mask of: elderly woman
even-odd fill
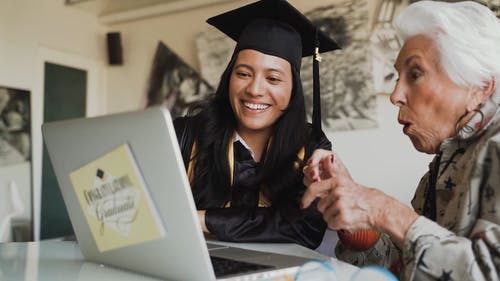
[[[418,151],[436,155],[431,164],[429,172],[421,179],[412,203],[413,209],[377,189],[366,187],[353,180],[337,155],[329,151],[317,150],[311,157],[306,168],[304,182],[309,187],[302,200],[304,208],[319,196],[318,208],[331,228],[352,231],[364,229],[375,229],[384,234],[370,250],[356,252],[340,242],[335,249],[339,258],[357,264],[377,263],[390,268],[399,263],[402,280],[499,280],[500,266],[500,90],[495,83],[500,77],[500,22],[487,7],[472,2],[450,3],[423,1],[408,6],[398,17],[395,24],[398,32],[405,42],[398,56],[395,66],[399,74],[399,79],[391,96],[391,102],[399,108],[398,121]]]

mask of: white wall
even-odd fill
[[[331,133],[327,134],[333,142],[333,146],[356,181],[367,186],[380,189],[403,202],[409,204],[421,176],[426,172],[432,157],[416,151],[407,136],[402,133],[402,126],[397,123],[397,108],[390,103],[388,95],[378,95],[377,100],[377,119],[380,127],[376,129]]]
[[[23,198],[27,206],[31,205],[30,193],[32,192],[31,184],[33,183],[33,193],[35,210],[39,210],[39,205],[41,174],[42,140],[40,127],[43,119],[43,84],[44,70],[43,65],[46,61],[87,70],[88,74],[88,114],[93,115],[103,112],[107,108],[97,106],[105,103],[104,81],[99,78],[102,71],[104,57],[104,29],[99,23],[97,17],[76,9],[64,7],[64,0],[19,0],[11,1],[0,1],[0,85],[10,87],[31,90],[32,116],[32,142],[33,146],[32,161],[33,182],[26,178],[32,175],[19,176],[14,173],[8,173],[18,184],[22,190]],[[29,211],[25,216],[30,217]],[[40,213],[35,212],[35,217]],[[11,180],[3,178],[3,181]]]
[[[231,9],[252,1],[235,0],[225,4],[220,4],[156,17],[124,23],[116,24],[109,26],[109,30],[121,32],[124,58],[124,65],[110,68],[107,73],[108,81],[108,111],[113,112],[126,111],[144,107],[146,103],[147,81],[158,41],[163,41],[188,64],[199,70],[196,54],[195,38],[197,34],[207,27],[205,21],[210,15],[214,15],[222,11]]]
[[[162,40],[185,61],[195,69],[199,69],[196,53],[195,39],[197,33],[206,28],[205,19],[216,14],[254,1],[244,1],[238,0],[230,3],[220,4],[193,10],[110,26],[110,29],[122,32],[125,66],[111,68],[108,73],[108,110],[112,112],[130,110],[144,107],[146,100],[147,81],[157,42]],[[401,128],[397,123],[397,112],[395,107],[391,105],[388,99],[388,95],[382,95],[377,98],[378,116],[380,127],[377,129],[346,132],[329,133],[329,137],[333,140],[334,148],[341,156],[355,178],[364,184],[382,189],[405,203],[409,203],[413,192],[421,176],[426,170],[430,157],[416,152],[413,148],[408,138],[402,134]],[[290,0],[300,11],[307,11],[317,6],[332,4],[336,0],[310,0],[306,1]],[[369,1],[370,11],[374,10],[374,1]]]

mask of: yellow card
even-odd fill
[[[103,252],[144,242],[159,239],[165,235],[165,231],[130,149],[126,143],[71,173],[70,178],[87,221],[99,251]]]

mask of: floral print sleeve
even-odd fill
[[[499,112],[500,97],[497,93],[469,122],[456,137],[445,140],[441,145],[440,152],[429,166],[430,170],[421,180],[412,201],[413,209],[421,215],[408,229],[401,252],[386,235],[370,250],[363,252],[353,252],[343,248],[339,243],[337,247],[337,258],[359,265],[378,264],[390,269],[399,259],[402,269],[400,276],[402,280],[500,280],[500,110]]]
[[[380,238],[376,244],[370,249],[362,252],[354,251],[350,250],[346,248],[339,242],[336,248],[336,257],[342,260],[357,266],[360,266],[372,264],[376,264],[382,266],[386,268],[392,268],[396,264],[397,264],[400,258],[400,251],[395,245],[387,234],[382,234]]]
[[[499,257],[498,244],[500,236],[500,230],[497,224],[493,224],[482,220],[478,220],[474,232],[475,233],[472,238],[458,236],[452,232],[440,226],[436,223],[424,217],[420,217],[411,227],[406,238],[403,254],[403,260],[406,264],[404,274],[404,280],[498,280],[498,275],[497,268],[500,263]]]
[[[422,216],[411,226],[406,235],[403,256],[403,261],[405,265],[404,280],[499,280],[500,258],[500,133],[495,133],[467,148],[462,157],[453,162],[447,170],[442,171],[436,187],[437,201],[437,215],[436,222]],[[417,193],[413,203],[416,210],[424,205],[424,195]]]

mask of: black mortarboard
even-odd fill
[[[263,0],[226,12],[208,19],[207,23],[211,24],[237,42],[235,52],[245,49],[254,49],[270,55],[278,56],[288,61],[295,70],[300,71],[302,57],[314,55],[313,72],[313,126],[315,134],[321,130],[321,121],[318,60],[320,60],[319,53],[339,49],[338,44],[313,25],[304,15],[285,0]]]

